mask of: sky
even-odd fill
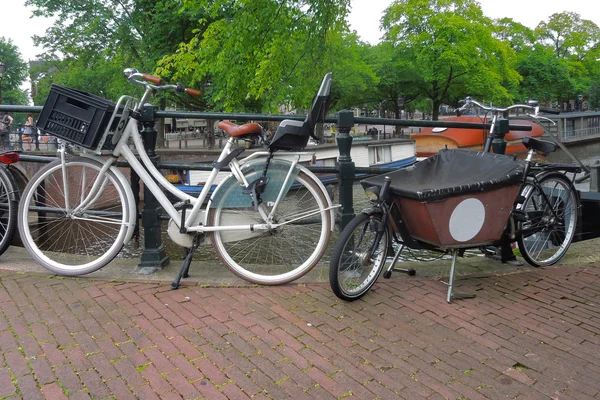
[[[554,13],[566,11],[572,11],[580,14],[583,18],[591,20],[600,26],[600,1],[596,0],[583,1],[579,0],[479,0],[484,14],[492,18],[510,17],[519,22],[533,29],[540,21],[545,20]],[[2,10],[2,18],[0,22],[0,37],[11,38],[20,51],[24,61],[34,60],[43,50],[34,47],[31,37],[34,34],[42,35],[51,24],[51,21],[43,18],[30,18],[33,7],[25,7],[25,0],[0,0],[0,10]],[[393,0],[352,0],[352,8],[349,20],[352,29],[357,31],[363,41],[373,44],[377,43],[382,35],[379,29],[380,19],[385,9],[391,4]]]

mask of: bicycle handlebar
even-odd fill
[[[174,89],[178,92],[197,97],[201,95],[201,92],[195,89],[185,87],[178,83],[176,84],[164,85],[162,80],[163,79],[157,76],[140,72],[133,68],[127,68],[123,72],[128,81],[144,86],[148,90],[167,90]]]
[[[560,111],[549,108],[541,107],[539,106],[537,101],[531,100],[526,103],[528,104],[516,104],[509,106],[505,108],[493,107],[488,107],[469,97],[464,100],[465,104],[459,108],[459,111],[464,111],[470,106],[474,105],[486,111],[490,111],[494,113],[504,113],[514,109],[526,109],[534,112],[530,117],[538,118],[538,113],[541,112],[552,114],[560,114]]]

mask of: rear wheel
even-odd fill
[[[518,240],[519,249],[524,259],[531,265],[536,267],[552,265],[559,261],[567,251],[574,237],[577,224],[578,201],[572,184],[563,174],[557,173],[541,177],[537,185],[527,185],[521,193],[526,197],[520,209],[525,212],[525,221],[521,222]]]
[[[220,260],[236,275],[249,282],[267,285],[283,284],[300,278],[314,267],[323,255],[327,247],[331,231],[331,213],[326,209],[328,205],[327,200],[314,178],[300,171],[290,188],[285,193],[278,205],[272,222],[278,226],[268,230],[237,230],[212,232],[211,241]],[[224,227],[228,225],[244,225],[248,226],[264,224],[263,216],[271,213],[274,202],[265,200],[261,205],[261,212],[257,212],[251,204],[231,206],[218,205],[210,211],[211,226]],[[230,193],[229,198],[237,196]]]
[[[370,215],[361,213],[350,222],[342,232],[338,241],[333,251],[329,273],[331,288],[338,298],[347,301],[357,300],[368,292],[379,276],[385,264],[390,242],[390,236],[389,227],[383,226],[381,213]]]

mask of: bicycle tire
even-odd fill
[[[327,206],[327,199],[316,182],[316,177],[299,172],[292,186],[281,200],[277,210],[276,221],[280,223],[298,217],[298,211],[314,210],[317,214],[300,219],[294,223],[264,232],[211,232],[211,241],[219,259],[237,276],[249,282],[264,285],[278,285],[294,281],[309,272],[319,261],[327,248],[331,232],[330,211],[326,210]],[[263,218],[251,207],[223,208],[220,204],[210,210],[209,220],[211,226],[226,226],[228,218],[232,224],[263,223]],[[270,207],[267,202],[263,202],[268,214]],[[236,179],[231,176],[226,179]]]
[[[531,265],[536,267],[553,265],[561,259],[567,251],[574,237],[578,218],[578,202],[575,190],[570,180],[560,173],[549,173],[539,178],[537,184],[527,184],[522,191],[525,197],[520,209],[525,213],[526,220],[520,223],[518,242],[519,250],[523,258]],[[552,204],[549,204],[541,193],[542,190]],[[556,212],[552,214],[550,207]],[[559,219],[554,218],[555,214]]]
[[[382,213],[370,214],[360,213],[348,224],[342,232],[332,254],[329,273],[330,286],[336,296],[341,299],[347,301],[358,300],[367,293],[374,284],[381,273],[385,264],[390,243],[390,231],[388,226],[382,227]],[[383,233],[378,235],[377,231],[383,229]],[[375,247],[375,258],[372,253]]]
[[[13,241],[17,227],[17,221],[19,198],[19,189],[12,175],[3,164],[0,168],[0,254],[3,254]]]
[[[110,170],[106,172],[106,184],[100,193],[84,211],[73,213],[74,209],[89,192],[102,166],[99,162],[83,157],[74,157],[65,161],[65,172],[68,184],[67,197],[65,195],[62,165],[60,159],[50,163],[35,174],[25,189],[19,207],[19,229],[24,246],[35,261],[56,274],[71,276],[87,274],[100,269],[116,257],[122,248],[131,228],[130,218],[132,218],[127,192],[119,178]]]

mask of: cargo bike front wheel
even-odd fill
[[[389,226],[384,226],[382,213],[369,214],[361,213],[350,222],[342,232],[333,252],[330,267],[330,286],[338,298],[347,301],[357,300],[367,293],[376,281],[384,267],[391,243],[391,234]]]

